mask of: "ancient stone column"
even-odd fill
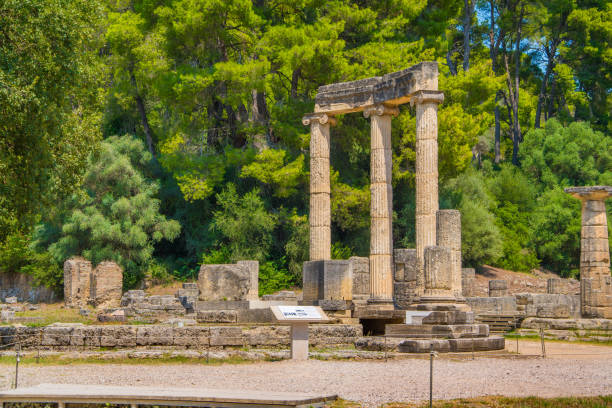
[[[399,113],[397,108],[380,104],[369,107],[364,110],[364,116],[371,119],[371,213],[370,262],[370,302],[393,303],[393,254],[392,231],[392,188],[391,184],[392,172],[391,131],[391,118]]]
[[[423,272],[424,262],[424,251],[427,246],[436,246],[436,213],[439,207],[438,196],[438,171],[437,114],[438,106],[444,99],[442,92],[433,90],[431,91],[419,91],[411,96],[411,105],[416,106],[416,241],[417,255],[419,259],[420,271],[417,281],[417,292],[423,293],[424,287],[424,276]]]
[[[565,192],[582,201],[581,251],[580,266],[581,301],[581,312],[583,317],[612,318],[612,278],[610,274],[610,259],[607,220],[605,204],[605,199],[612,197],[612,186],[591,186],[589,187],[578,187],[566,188]]]
[[[453,301],[454,297],[452,289],[451,252],[449,248],[437,246],[427,246],[424,252],[424,293],[420,300],[425,302],[448,301]]]
[[[441,246],[450,249],[451,253],[451,289],[455,297],[462,298],[462,279],[461,256],[461,213],[457,210],[438,210],[436,221],[437,222],[436,235],[437,246]]]
[[[335,124],[335,119],[324,113],[312,113],[304,116],[302,121],[304,125],[310,125],[311,134],[310,141],[310,209],[309,213],[310,235],[310,260],[331,260],[331,215],[330,192],[330,125]]]

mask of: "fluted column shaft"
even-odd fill
[[[581,316],[589,318],[612,318],[612,278],[610,274],[610,256],[608,236],[608,230],[605,200],[612,196],[612,186],[590,186],[586,187],[571,187],[564,190],[582,201],[581,245],[580,268],[581,302]]]
[[[436,245],[436,213],[439,209],[438,194],[438,148],[437,135],[438,131],[437,120],[438,104],[443,101],[443,94],[438,91],[420,91],[411,97],[411,104],[416,106],[416,221],[416,246],[419,265],[419,272],[417,276],[417,293],[422,294],[425,288],[424,275],[424,252],[426,247]]]
[[[391,127],[391,118],[399,113],[397,108],[381,105],[377,105],[364,110],[364,116],[371,118],[371,207],[370,266],[370,300],[380,302],[393,302],[393,267],[392,218],[392,188],[391,184],[392,174]]]
[[[309,215],[310,237],[310,260],[331,260],[331,223],[330,184],[330,125],[335,124],[335,119],[325,114],[315,114],[304,115],[303,125],[310,125],[310,208]]]

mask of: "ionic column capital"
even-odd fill
[[[333,126],[338,122],[334,117],[329,115],[325,113],[310,113],[305,115],[302,120],[303,125],[307,126],[312,124],[316,122],[323,125],[328,123]]]
[[[372,105],[367,107],[363,110],[363,114],[366,119],[373,115],[380,116],[398,116],[399,112],[398,108],[394,106],[390,106],[382,104],[378,104],[376,105]]]
[[[434,103],[441,104],[444,100],[444,95],[442,91],[430,90],[420,90],[411,95],[410,102],[411,106],[414,106],[416,104],[430,103]]]

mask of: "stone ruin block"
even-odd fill
[[[437,246],[427,246],[424,254],[425,262],[424,268],[425,288],[423,299],[429,298],[434,299],[450,299],[454,297],[452,291],[452,275],[451,252],[449,248]]]
[[[237,264],[246,267],[249,273],[250,285],[246,296],[246,300],[258,300],[259,298],[258,286],[259,268],[259,262],[255,260],[245,260],[241,261],[238,261]]]
[[[508,295],[508,282],[505,280],[489,280],[489,297],[503,297]]]
[[[303,263],[303,297],[304,301],[313,301],[322,299],[327,300],[352,300],[352,294],[353,284],[351,263],[347,260],[320,260],[318,261],[308,261]]]
[[[90,297],[90,302],[96,307],[105,308],[119,307],[122,296],[123,272],[122,268],[116,263],[112,261],[102,261],[93,271],[91,280]]]
[[[612,318],[612,276],[597,276],[590,278],[585,278],[581,279],[581,302],[582,316],[589,318],[603,318],[608,319]]]
[[[462,268],[462,295],[465,297],[470,297],[474,296],[475,292],[476,279],[475,278],[475,268]]]
[[[417,278],[419,261],[418,261],[416,249],[394,249],[394,290],[393,294],[395,307],[399,309],[405,309],[418,300],[417,289]]]
[[[258,263],[256,267],[252,262],[258,261],[243,261],[242,263],[234,264],[213,264],[201,266],[198,278],[198,285],[200,292],[199,299],[203,301],[244,300],[257,299],[256,294],[258,290]]]
[[[370,295],[370,272],[369,257],[355,257],[349,257],[349,262],[352,275],[352,300],[367,300]]]
[[[91,262],[88,261],[82,258],[70,258],[64,262],[64,297],[66,306],[71,307],[81,307],[86,305],[90,298],[90,292],[92,268]]]
[[[572,290],[567,280],[559,278],[548,278],[547,281],[547,294],[572,294]]]
[[[436,245],[450,249],[451,277],[451,287],[454,297],[462,297],[462,273],[461,262],[461,214],[459,210],[445,209],[447,210],[438,210],[436,214]]]

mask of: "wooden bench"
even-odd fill
[[[240,390],[236,391],[195,388],[133,387],[56,384],[42,384],[37,386],[0,391],[0,408],[6,403],[57,403],[59,408],[66,408],[66,404],[118,404],[129,405],[133,408],[143,405],[213,408],[245,407],[254,408],[268,408],[291,407],[307,408],[312,407],[319,408],[337,399],[337,395],[319,395],[313,394]]]

